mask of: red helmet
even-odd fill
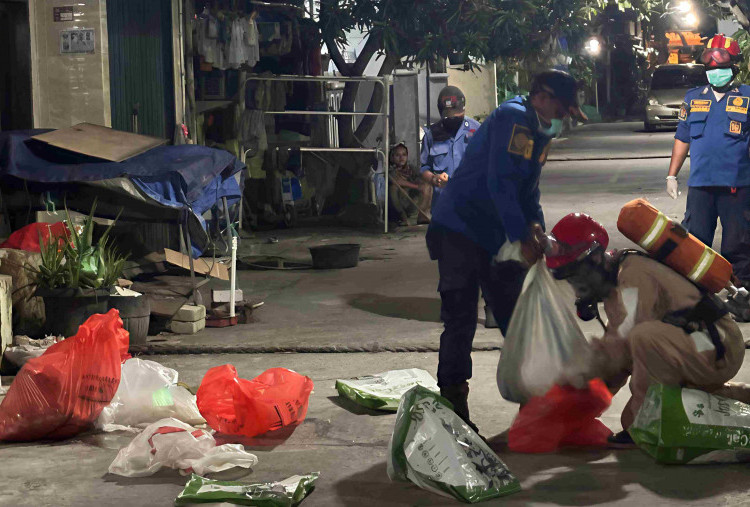
[[[550,233],[561,247],[556,255],[547,255],[546,262],[549,269],[557,269],[576,262],[583,259],[597,247],[604,249],[608,246],[609,237],[604,227],[588,215],[581,213],[572,213],[559,220]]]
[[[730,37],[727,37],[722,34],[717,34],[708,41],[706,48],[702,53],[700,57],[700,61],[707,69],[718,68],[726,68],[742,61],[743,57],[740,47],[736,40]]]

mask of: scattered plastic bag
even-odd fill
[[[440,392],[437,384],[433,377],[426,371],[419,369],[406,369],[389,371],[373,375],[369,375],[348,379],[340,379],[336,381],[336,388],[340,395],[368,408],[396,412],[402,395],[415,386],[420,385],[435,392]]]
[[[66,237],[67,233],[67,227],[63,222],[51,223],[31,223],[12,233],[8,239],[0,245],[0,248],[14,249],[35,252],[39,253],[41,249],[39,240],[41,235],[42,240],[47,243],[51,235],[53,238]]]
[[[454,497],[462,501],[474,503],[506,495],[520,491],[520,483],[509,471],[505,465],[480,437],[465,424],[453,411],[450,402],[437,394],[421,386],[415,386],[402,397],[397,413],[395,426],[389,446],[387,465],[388,476],[392,480],[411,481],[423,488],[445,496]]]
[[[198,410],[195,396],[183,387],[175,384],[178,379],[178,372],[153,361],[131,358],[122,364],[121,380],[117,391],[111,403],[101,411],[96,426],[105,431],[128,430],[135,426],[143,426],[165,418],[172,417],[191,425],[198,425],[206,422]]]
[[[650,387],[634,422],[628,430],[635,442],[658,462],[670,464],[697,464],[750,462],[750,405],[734,400],[710,394],[704,391],[656,384]]]
[[[235,467],[250,468],[256,465],[258,461],[256,456],[245,451],[241,444],[225,444],[217,447],[214,437],[206,430],[198,429],[173,418],[166,418],[150,425],[141,433],[135,437],[127,447],[121,449],[109,468],[109,473],[129,477],[142,477],[152,475],[163,467],[178,469],[183,476],[193,472],[200,474],[223,471]]]
[[[128,333],[124,329],[117,310],[111,310],[106,314],[94,315],[81,325],[76,335],[49,347],[42,356],[28,360],[16,377],[0,407],[0,440],[27,441],[44,438],[57,439],[67,438],[91,428],[104,407],[110,403],[118,387],[121,373],[121,362],[128,358]]]
[[[47,336],[46,338],[36,340],[23,335],[18,335],[13,338],[14,345],[6,348],[3,356],[11,363],[20,368],[26,363],[29,359],[39,357],[51,346],[65,339],[64,337]]]
[[[185,488],[178,496],[175,501],[175,505],[183,505],[197,503],[218,503],[223,502],[248,506],[271,507],[292,507],[297,505],[309,494],[318,478],[318,471],[304,476],[293,476],[281,482],[248,484],[234,481],[222,481],[207,479],[198,475],[192,475]]]
[[[309,396],[313,388],[313,383],[311,379],[293,371],[282,368],[270,368],[252,380],[239,378],[235,367],[230,364],[211,368],[205,375],[197,392],[197,403],[199,411],[213,429],[221,433],[232,435],[242,435],[250,437],[301,423],[306,416]]]
[[[523,403],[533,396],[543,396],[560,378],[573,378],[585,374],[589,368],[591,351],[587,341],[567,303],[567,298],[550,274],[543,261],[539,261],[529,270],[524,283],[524,288],[513,313],[497,370],[497,381],[501,394],[506,400]]]
[[[552,452],[562,447],[571,446],[597,447],[607,445],[607,438],[613,433],[598,418],[611,404],[612,396],[605,384],[599,379],[590,380],[587,389],[579,389],[569,386],[553,386],[544,397],[533,397],[521,408],[509,430],[508,437],[509,449],[514,452],[535,453]]]

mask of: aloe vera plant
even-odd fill
[[[68,230],[65,236],[51,237],[46,241],[40,236],[41,262],[38,268],[29,268],[34,274],[37,287],[50,289],[65,288],[98,289],[112,286],[122,274],[126,257],[120,253],[109,236],[112,227],[119,217],[119,215],[107,229],[95,245],[93,240],[94,216],[97,204],[96,198],[89,213],[81,226],[75,226],[66,207]]]

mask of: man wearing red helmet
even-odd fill
[[[735,376],[742,365],[745,349],[742,333],[716,296],[704,293],[687,279],[662,263],[634,250],[606,253],[609,238],[605,229],[588,215],[570,214],[559,221],[551,232],[552,254],[548,254],[546,262],[556,278],[567,280],[573,287],[578,298],[579,317],[599,317],[597,304],[602,302],[608,320],[604,335],[591,343],[594,351],[589,378],[601,377],[615,394],[630,378],[631,397],[620,417],[624,430],[609,438],[612,447],[628,447],[634,444],[627,432],[643,402],[649,386],[656,383],[691,387],[750,403],[750,386],[727,382]],[[584,379],[560,379],[580,385]]]
[[[733,83],[743,56],[737,41],[720,34],[710,39],[699,60],[705,67],[709,85],[688,90],[681,109],[667,179],[667,193],[675,200],[679,194],[677,176],[689,152],[691,157],[686,210],[683,225],[705,244],[712,246],[718,217],[723,227],[721,254],[732,263],[735,276],[746,283],[750,281],[750,154],[750,122],[748,116],[750,105],[750,86]]]
[[[438,261],[441,319],[445,325],[440,340],[437,379],[442,395],[453,404],[455,412],[471,426],[468,403],[469,381],[472,376],[471,350],[477,324],[479,288],[483,292],[502,333],[506,332],[513,309],[522,288],[527,264],[533,264],[542,254],[537,235],[542,233],[544,220],[540,202],[539,178],[553,137],[559,130],[563,118],[573,115],[586,120],[577,102],[577,83],[568,73],[550,69],[535,76],[529,97],[520,96],[503,103],[484,122],[469,142],[464,156],[443,191],[434,209],[426,239],[431,258]],[[496,254],[502,262],[492,262]]]

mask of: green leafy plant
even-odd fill
[[[34,274],[34,282],[37,287],[46,289],[65,288],[98,289],[112,286],[122,274],[126,257],[117,248],[109,236],[111,230],[119,215],[105,231],[95,245],[93,240],[94,218],[97,202],[96,198],[89,214],[80,226],[74,225],[66,206],[68,230],[64,236],[50,237],[46,241],[40,236],[41,263],[38,268],[28,267]]]
[[[743,55],[750,55],[750,33],[744,29],[740,29],[731,36],[736,39],[742,51]],[[750,80],[750,65],[745,61],[739,65],[739,73],[736,79],[739,83],[747,84]]]

